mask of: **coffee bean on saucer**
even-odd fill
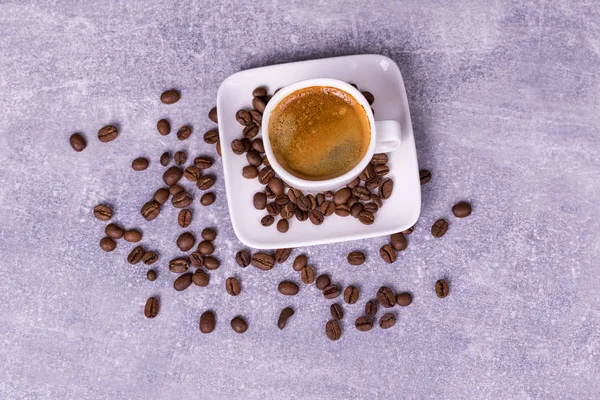
[[[386,313],[380,317],[379,324],[379,326],[383,329],[388,329],[394,326],[396,322],[396,318],[395,314],[391,313]]]
[[[153,251],[148,251],[144,253],[142,257],[142,262],[146,265],[151,265],[158,261],[158,257],[159,258],[157,253]]]
[[[325,201],[325,197],[323,193],[318,193],[316,197],[317,206],[320,207]]]
[[[264,270],[271,270],[275,264],[275,260],[273,256],[267,253],[262,252],[258,252],[252,255],[251,260],[252,265],[259,269]]]
[[[215,314],[211,311],[205,311],[205,312],[201,314],[199,325],[199,330],[200,328],[201,333],[206,334],[213,332],[216,326],[215,318]]]
[[[281,210],[280,206],[276,203],[274,202],[270,202],[269,204],[268,202],[266,209],[269,214],[270,215],[275,216],[279,214]]]
[[[290,307],[285,307],[280,313],[278,320],[277,325],[280,330],[284,329],[287,323],[288,319],[294,315],[294,310]]]
[[[325,330],[327,336],[330,340],[334,341],[338,340],[341,336],[341,329],[337,320],[333,319],[334,320],[329,320],[326,324]]]
[[[120,239],[123,237],[125,230],[117,224],[111,223],[106,226],[105,231],[106,236],[112,239]]]
[[[249,165],[248,166],[244,166],[242,170],[242,176],[247,179],[252,179],[256,178],[259,174],[258,170],[255,166]]]
[[[215,181],[215,180],[214,176],[210,175],[205,175],[200,177],[199,177],[196,183],[197,188],[204,191],[209,189],[214,185]]]
[[[170,154],[169,152],[165,152],[161,155],[160,159],[160,163],[162,166],[166,166],[169,164],[170,160]]]
[[[251,141],[247,138],[245,137],[241,139],[242,143],[244,147],[244,152],[248,152],[251,148]]]
[[[151,269],[152,270],[148,270],[146,274],[146,278],[150,281],[155,281],[157,277],[157,274],[155,270]]]
[[[270,180],[270,179],[274,178],[275,174],[272,168],[273,167],[268,166],[261,169],[258,175],[259,177],[259,182],[262,184],[267,184]]]
[[[350,213],[353,217],[358,218],[359,215],[362,210],[363,212],[364,206],[362,203],[358,202],[351,206]]]
[[[234,154],[239,155],[243,154],[245,150],[242,141],[239,139],[234,139],[231,144],[231,148],[234,153]]]
[[[297,220],[302,222],[308,220],[309,214],[307,211],[303,211],[300,209],[296,207],[294,211],[294,214]]]
[[[175,103],[179,100],[181,96],[179,92],[173,88],[162,93],[160,97],[161,102],[165,104],[171,104]]]
[[[378,206],[380,208],[382,207],[383,203],[382,199],[377,195],[373,194],[371,196],[371,202],[372,202]]]
[[[282,195],[284,192],[284,187],[283,183],[279,178],[275,177],[273,177],[268,181],[267,185],[277,197],[277,195]]]
[[[70,137],[69,141],[71,146],[76,152],[80,152],[84,150],[86,148],[87,144],[83,136],[79,133],[75,133],[70,136]]]
[[[193,274],[189,272],[181,275],[176,278],[173,284],[174,289],[178,291],[182,291],[188,288],[192,283],[192,278]]]
[[[214,246],[211,241],[205,240],[204,240],[199,243],[198,247],[198,251],[203,255],[209,255],[214,253]]]
[[[307,196],[306,194],[306,199],[308,200],[310,204],[309,209],[311,211],[316,209],[317,207],[316,199],[315,198],[312,194],[308,194]]]
[[[210,275],[208,274],[203,270],[199,268],[194,273],[192,277],[192,281],[195,285],[200,287],[204,287],[208,286],[210,279]]]
[[[112,209],[108,206],[104,205],[98,205],[94,207],[93,211],[93,215],[98,219],[102,221],[107,221],[111,219],[113,214],[113,213]]]
[[[294,259],[293,265],[293,269],[296,271],[301,271],[302,268],[307,265],[307,256],[303,254],[298,256]]]
[[[185,228],[189,226],[191,224],[192,220],[192,212],[188,209],[183,209],[179,212],[178,217],[178,223],[180,227]]]
[[[374,154],[371,160],[371,164],[375,165],[384,164],[388,163],[388,158],[387,154],[383,153],[377,153],[379,154]]]
[[[309,212],[309,218],[311,222],[315,225],[320,225],[322,224],[324,220],[324,216],[323,215],[320,211],[315,209]]]
[[[183,172],[180,167],[175,166],[173,166],[169,168],[163,173],[163,181],[164,181],[166,185],[170,186],[176,184],[181,178],[183,174]]]
[[[472,209],[471,205],[467,202],[462,201],[456,204],[452,207],[452,211],[455,217],[460,218],[464,218],[470,215],[472,211]]]
[[[405,230],[401,232],[405,235],[409,235],[414,231],[415,225],[412,226],[406,230]]]
[[[248,266],[250,264],[251,258],[249,253],[245,250],[241,250],[236,253],[236,258],[235,256],[236,261],[239,266],[244,268]]]
[[[376,315],[378,307],[378,306],[377,302],[373,300],[369,300],[365,305],[365,314],[372,317]]]
[[[330,216],[335,212],[336,208],[336,206],[334,202],[329,200],[325,200],[321,205],[319,209],[320,209],[321,213],[325,215],[326,216]]]
[[[439,238],[441,237],[447,232],[448,228],[448,222],[443,219],[438,219],[433,225],[431,229],[431,233],[435,238]]]
[[[144,313],[145,317],[150,319],[156,317],[159,311],[159,302],[157,298],[155,297],[150,297],[147,301],[144,309]]]
[[[297,294],[299,290],[299,288],[297,284],[293,282],[289,281],[283,281],[279,283],[278,287],[278,291],[282,294],[288,296],[292,296]]]
[[[179,258],[172,259],[169,263],[169,269],[171,272],[178,273],[183,273],[187,271],[189,267],[189,259],[185,257],[177,257]]]
[[[338,297],[340,294],[340,290],[338,286],[334,284],[330,284],[323,289],[323,294],[326,299],[332,299]]]
[[[355,320],[355,326],[357,330],[362,331],[369,331],[372,329],[373,325],[373,321],[372,317],[368,316],[361,316]]]
[[[321,274],[323,275],[319,275],[316,279],[316,286],[319,290],[323,290],[326,287],[331,283],[329,275],[325,274]]]
[[[112,125],[108,125],[101,128],[98,132],[98,139],[102,142],[104,143],[113,141],[118,135],[118,128]]]
[[[256,167],[260,166],[262,163],[262,157],[259,152],[253,149],[252,149],[246,153],[246,157],[249,164]]]
[[[244,138],[251,139],[253,138],[258,134],[259,128],[254,122],[251,122],[244,128],[242,133],[244,137]]]
[[[247,126],[252,120],[250,113],[245,110],[241,109],[236,112],[236,119],[239,124],[243,126]]]
[[[217,109],[218,108],[214,107],[209,111],[208,116],[208,118],[213,122],[216,124],[217,122],[218,124],[218,118]]]
[[[393,189],[393,182],[390,178],[385,178],[380,182],[379,187],[379,191],[378,195],[383,199],[389,199],[392,193]]]
[[[276,196],[268,186],[266,186],[264,192],[266,195],[268,199],[275,199],[276,197]]]
[[[437,281],[435,285],[435,289],[436,293],[439,298],[444,298],[448,295],[449,291],[449,285],[446,280],[442,279],[441,279]]]
[[[333,201],[337,207],[337,205],[345,204],[351,196],[351,189],[350,189],[346,187],[341,189],[340,189],[336,192],[335,193],[333,197]]]
[[[390,288],[386,286],[382,286],[378,291],[376,295],[377,300],[381,306],[385,308],[389,308],[393,307],[396,303],[396,297],[394,293]]]
[[[231,295],[232,296],[236,296],[240,294],[241,288],[239,281],[234,277],[228,277],[225,284],[227,293]]]
[[[108,252],[113,251],[116,247],[116,242],[112,239],[108,237],[105,237],[100,240],[100,248],[106,252]]]
[[[356,197],[361,200],[366,201],[370,200],[371,193],[370,190],[365,187],[361,186],[357,186],[352,189],[352,195]]]
[[[176,165],[180,166],[186,163],[187,159],[187,153],[184,151],[177,151],[174,155],[174,161]]]
[[[322,194],[324,194],[326,198],[332,198],[334,196],[334,192],[332,191],[326,191]]]
[[[387,263],[392,263],[396,261],[397,256],[395,250],[388,243],[380,248],[380,255],[383,260]]]
[[[184,232],[177,238],[176,242],[177,246],[182,252],[186,252],[190,250],[194,245],[196,240],[193,234],[189,232]]]
[[[199,156],[194,159],[194,165],[198,168],[202,170],[210,168],[213,164],[213,159],[207,156]]]
[[[184,192],[184,188],[182,186],[175,184],[169,186],[169,192],[171,196],[174,196],[179,193]]]
[[[274,217],[270,215],[265,215],[261,220],[261,225],[267,227],[273,224],[274,222]]]
[[[246,321],[241,317],[239,316],[235,316],[231,321],[231,326],[234,331],[239,334],[242,334],[247,331],[248,327],[248,325]]]
[[[266,88],[262,87],[258,87],[253,90],[252,95],[254,97],[264,97],[267,95],[267,91]]]
[[[288,196],[284,195],[280,195],[275,197],[275,203],[282,207],[289,203],[292,205],[294,204],[292,203],[290,203]],[[292,211],[293,213],[293,210]]]
[[[157,122],[157,131],[163,136],[165,136],[169,134],[171,130],[171,126],[169,121],[166,119],[162,119]]]
[[[347,204],[343,204],[336,206],[335,214],[342,217],[346,217],[350,215],[350,209]]]
[[[217,130],[211,129],[213,130],[210,130],[205,133],[203,138],[205,143],[210,144],[216,144],[219,139],[219,136]]]
[[[373,214],[365,210],[363,210],[358,214],[358,218],[360,222],[366,225],[370,225],[373,224],[374,220],[375,219]]]
[[[176,194],[173,196],[171,201],[172,205],[176,208],[185,208],[192,204],[193,200],[192,195],[187,192],[184,191]]]
[[[346,303],[350,304],[354,304],[358,301],[359,295],[359,289],[358,289],[354,286],[348,286],[344,291],[344,299]]]
[[[192,265],[198,268],[204,266],[204,257],[199,251],[195,251],[190,254],[190,261]]]
[[[147,221],[151,221],[157,217],[160,213],[160,206],[156,201],[152,200],[143,205],[141,209],[141,214]]]
[[[378,189],[381,181],[381,179],[380,177],[376,177],[370,179],[365,182],[365,185],[367,189],[372,190]]]
[[[361,180],[366,182],[376,177],[373,164],[368,164],[366,168],[362,171],[359,177]]]
[[[191,136],[192,130],[191,126],[185,125],[178,130],[177,135],[178,140],[183,141],[187,139]]]
[[[217,232],[212,228],[204,228],[201,233],[201,237],[205,240],[213,241],[215,240],[217,236]]]
[[[210,270],[214,270],[219,268],[220,264],[219,260],[212,256],[206,256],[204,259],[204,265],[206,269]]]
[[[351,209],[355,204],[360,203],[360,201],[357,197],[353,196],[351,196],[346,203],[347,206]]]
[[[202,176],[202,174],[201,170],[194,165],[192,165],[187,167],[184,171],[183,175],[188,181],[195,182]]]
[[[127,258],[128,263],[131,264],[135,264],[139,263],[142,259],[144,252],[144,250],[142,246],[136,246],[129,254]]]
[[[262,114],[255,110],[251,110],[250,113],[252,120],[255,125],[259,127],[262,125]]]
[[[310,199],[302,193],[296,193],[292,190],[292,196],[294,197],[296,206],[303,211],[310,211],[312,206],[312,203]]]
[[[311,284],[313,283],[315,278],[314,269],[307,265],[303,267],[302,267],[300,271],[301,279],[304,284]]]
[[[344,313],[343,308],[337,303],[332,303],[330,307],[330,313],[333,319],[338,321],[342,319],[343,319]]]
[[[349,253],[347,257],[349,264],[354,265],[360,265],[364,263],[366,259],[365,254],[362,252],[358,251],[354,251],[350,253]]]
[[[257,138],[252,141],[251,144],[252,149],[253,149],[259,153],[265,153],[264,144],[262,139],[261,138]],[[261,160],[262,162],[262,158],[261,156]]]
[[[355,188],[356,187],[360,184],[360,178],[358,177],[354,179],[354,180],[347,184],[347,187],[351,189]]]
[[[157,202],[161,206],[166,203],[170,195],[169,190],[165,188],[160,188],[154,193],[153,198],[153,200]]]
[[[275,261],[280,264],[285,263],[289,257],[291,253],[292,249],[290,248],[284,248],[280,249],[275,250]]]
[[[375,99],[372,93],[368,91],[363,91],[361,92],[366,99],[368,101],[369,105],[372,105]]]
[[[258,97],[253,97],[252,104],[252,105],[258,112],[263,113],[266,105],[264,100],[262,98]]]
[[[406,249],[407,247],[407,241],[404,235],[400,232],[398,233],[392,234],[390,237],[390,243],[393,248],[397,251],[402,251]]]
[[[139,231],[135,229],[130,229],[125,231],[123,237],[125,241],[132,242],[139,242],[142,238],[142,233]]]
[[[421,186],[422,185],[426,184],[431,180],[432,176],[431,172],[428,170],[422,170],[420,171],[419,172]]]
[[[201,198],[200,201],[203,206],[209,206],[209,205],[213,204],[216,199],[216,197],[214,193],[210,192],[209,193],[205,193]]]
[[[254,194],[253,199],[253,204],[256,209],[261,210],[265,209],[266,207],[267,202],[267,198],[265,194],[261,192],[258,192]]]
[[[276,228],[277,226],[277,230],[281,233],[286,233],[289,229],[289,223],[287,219],[280,219],[277,223]]]
[[[411,304],[413,299],[411,294],[407,292],[403,292],[398,294],[396,300],[397,304],[404,307],[409,305]]]
[[[381,165],[377,165],[374,167],[374,171],[376,175],[377,176],[384,176],[388,174],[390,170],[389,171],[389,167],[385,164],[379,164]]]
[[[266,155],[264,155],[263,158],[263,166],[268,167],[270,166],[270,163]]]

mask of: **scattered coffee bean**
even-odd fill
[[[275,174],[271,166],[261,169],[258,175],[259,179],[260,184],[266,184],[273,178],[274,178]]]
[[[398,294],[396,300],[398,305],[404,307],[410,305],[412,302],[412,295],[407,292],[403,292]]]
[[[195,182],[202,176],[202,173],[200,169],[193,165],[187,167],[184,171],[183,175],[188,181]]]
[[[147,301],[144,309],[144,313],[145,317],[150,319],[156,317],[159,311],[159,302],[157,298],[155,297],[150,297]]]
[[[247,179],[252,179],[256,178],[259,174],[258,170],[255,166],[249,165],[248,166],[244,166],[242,170],[242,176]]]
[[[368,164],[366,168],[363,170],[359,176],[360,180],[367,182],[375,177],[376,177],[373,164]]]
[[[356,187],[360,184],[360,178],[358,177],[354,179],[354,180],[347,184],[347,187],[351,189],[355,188]]]
[[[163,175],[163,181],[164,181],[166,185],[170,186],[176,184],[181,178],[183,174],[183,172],[180,168],[176,166],[172,166],[165,171]]]
[[[293,265],[293,269],[296,271],[301,271],[302,268],[307,265],[307,256],[303,254],[298,256],[294,259]]]
[[[267,202],[267,198],[265,194],[261,192],[258,192],[254,194],[253,199],[253,204],[256,209],[261,210],[265,209],[266,207]]]
[[[389,287],[385,286],[382,286],[378,291],[376,295],[377,301],[385,308],[390,308],[394,306],[396,302],[396,297],[393,291]]]
[[[184,232],[177,238],[176,242],[177,246],[182,252],[186,252],[190,250],[194,245],[196,240],[193,234],[189,232]]]
[[[279,178],[275,177],[273,177],[268,181],[267,185],[277,197],[277,195],[282,195],[284,192],[284,187],[283,183]]]
[[[336,206],[334,202],[329,200],[326,200],[321,204],[320,209],[321,213],[325,215],[326,216],[330,216],[335,212],[336,208]]]
[[[241,250],[236,253],[236,261],[238,265],[245,268],[246,267],[250,264],[251,258],[249,252],[245,250]]]
[[[389,178],[384,178],[379,185],[379,196],[383,199],[389,199],[393,191],[393,181]]]
[[[274,217],[270,215],[265,215],[261,220],[261,225],[267,227],[273,224],[274,222]]]
[[[108,252],[113,251],[116,247],[116,242],[112,239],[108,237],[105,237],[100,240],[100,248],[105,251]]]
[[[221,148],[220,140],[218,141],[217,142],[215,146],[216,152],[219,157],[222,157]]]
[[[85,140],[83,136],[79,133],[75,133],[70,136],[70,137],[69,141],[71,146],[76,152],[80,152],[84,150],[85,149],[87,145]]]
[[[266,105],[265,102],[262,98],[258,97],[254,97],[253,96],[252,105],[258,112],[262,114],[264,111]]]
[[[141,214],[147,221],[151,221],[157,217],[160,213],[160,205],[155,200],[151,200],[143,205],[141,209]]]
[[[289,318],[294,315],[294,310],[290,307],[285,307],[281,312],[278,319],[277,325],[280,330],[283,330],[285,327]]]
[[[354,265],[360,265],[364,263],[366,259],[366,257],[364,253],[359,251],[354,251],[350,253],[349,253],[347,257],[349,264]]]
[[[187,153],[184,151],[177,151],[174,155],[174,161],[176,165],[181,166],[186,163],[187,159]]]
[[[252,149],[246,153],[246,157],[249,164],[256,167],[260,166],[262,163],[262,157],[259,152],[253,149]]]
[[[345,204],[351,196],[351,189],[347,188],[344,188],[340,189],[334,194],[333,199],[333,201],[337,207],[337,205]]]
[[[106,226],[105,231],[106,236],[107,236],[112,239],[120,239],[123,237],[125,230],[117,224],[111,223]]]
[[[368,101],[369,105],[372,105],[375,100],[375,99],[372,93],[368,91],[363,91],[361,92],[367,101]]]
[[[320,207],[325,201],[325,197],[323,193],[318,193],[316,197],[317,206]]]
[[[252,120],[253,123],[258,127],[260,127],[262,124],[262,114],[255,110],[251,110],[250,113]]]
[[[172,259],[169,263],[169,269],[171,272],[178,273],[183,273],[187,271],[189,267],[189,259],[185,257],[177,257],[179,258]]]
[[[252,95],[254,97],[264,97],[267,95],[267,91],[266,88],[262,87],[258,87],[253,90]]]
[[[448,295],[449,291],[449,285],[446,280],[443,279],[439,279],[435,284],[435,291],[438,297],[440,298],[444,298]]]
[[[467,202],[462,201],[456,204],[452,207],[452,211],[455,217],[460,218],[464,218],[470,215],[472,211],[472,209],[471,205]]]
[[[213,332],[216,326],[216,321],[215,314],[211,311],[206,311],[201,314],[201,315],[199,323],[199,328],[201,332],[201,333],[206,334]]]
[[[268,186],[266,188],[265,186],[265,191],[264,191],[267,197],[267,198],[271,199],[275,199],[276,197],[276,196]]]
[[[368,316],[361,316],[355,320],[355,326],[357,330],[362,331],[369,331],[372,329],[373,325],[373,321],[372,317]]]
[[[195,251],[190,254],[190,262],[196,267],[200,267],[204,266],[204,257],[199,251]]]
[[[214,193],[210,192],[209,193],[205,193],[201,198],[200,201],[203,206],[209,206],[209,205],[213,204],[216,199],[216,197]]]
[[[185,228],[189,226],[191,224],[192,220],[192,212],[188,209],[184,209],[179,212],[178,217],[178,223],[180,227]]]
[[[388,158],[387,154],[383,153],[378,153],[380,154],[374,154],[374,155],[371,160],[371,164],[375,165],[384,164],[388,163]]]
[[[209,255],[214,253],[214,246],[212,242],[207,240],[202,240],[198,245],[198,251],[203,255]]]
[[[323,223],[324,221],[324,217],[321,211],[315,209],[309,212],[309,218],[311,222],[315,225],[319,225]]]
[[[372,317],[376,315],[378,307],[377,302],[373,300],[369,300],[365,305],[365,314]]]
[[[359,215],[362,210],[363,212],[364,206],[362,203],[358,202],[351,206],[350,213],[353,217],[358,218]]]
[[[217,109],[218,108],[214,107],[209,111],[208,116],[208,118],[213,122],[216,124],[217,122],[218,124],[218,116]]]
[[[385,164],[379,164],[381,165],[377,165],[374,167],[374,171],[376,176],[384,176],[388,174],[390,170],[388,166]]]
[[[160,188],[155,192],[153,196],[153,200],[155,201],[161,206],[166,203],[170,195],[169,190],[165,188]]]
[[[289,198],[285,195],[279,195],[278,197],[277,195],[275,201],[278,205],[283,206],[289,203],[293,205],[294,204],[289,202]]]
[[[377,207],[381,208],[383,204],[383,203],[382,199],[377,195],[373,194],[371,196],[371,200],[375,205],[376,203]]]
[[[383,329],[388,329],[394,326],[396,322],[396,318],[395,314],[391,313],[386,313],[380,317],[379,324],[379,326]]]
[[[332,303],[330,307],[330,313],[333,319],[338,321],[342,319],[343,319],[344,313],[343,308],[337,303]]]
[[[361,200],[366,201],[370,200],[371,193],[370,190],[365,187],[361,186],[357,186],[352,189],[352,195],[356,197]]]
[[[268,203],[266,209],[269,214],[273,216],[275,216],[279,214],[281,210],[280,206],[276,203],[274,202],[270,202],[272,203]]]
[[[336,206],[335,214],[342,217],[346,217],[350,215],[350,211],[351,211],[348,205],[344,204],[343,204]]]
[[[380,255],[383,260],[387,263],[392,263],[396,261],[397,257],[395,250],[388,243],[380,248]]]
[[[139,263],[142,259],[144,252],[144,250],[142,246],[136,246],[129,254],[127,258],[128,263],[133,265]]]
[[[219,135],[217,131],[213,129],[206,132],[203,137],[205,143],[210,144],[216,144],[219,139]]]
[[[208,274],[203,270],[199,268],[197,268],[192,277],[192,281],[195,285],[200,287],[204,287],[208,286],[210,279],[210,275]]]
[[[293,282],[289,281],[281,281],[278,286],[278,290],[281,294],[289,296],[292,296],[297,294],[299,290],[299,288],[297,284]]]
[[[315,197],[311,194],[309,194],[305,197],[309,200],[310,205],[309,208],[311,211],[316,209],[317,205]]]
[[[242,133],[243,133],[244,138],[251,139],[255,137],[258,134],[259,128],[254,122],[251,122],[244,128]]]
[[[242,109],[237,111],[236,115],[236,119],[238,123],[243,126],[247,126],[252,120],[252,118],[249,112],[245,110]]]
[[[160,159],[160,163],[162,166],[166,166],[169,164],[170,160],[170,154],[169,152],[165,152],[161,155]]]
[[[155,281],[157,277],[157,274],[155,270],[152,269],[147,271],[146,276],[149,281]]]
[[[319,290],[323,290],[326,287],[331,284],[330,278],[329,275],[325,274],[321,274],[323,275],[319,275],[316,279],[316,286]]]
[[[312,204],[311,200],[301,192],[299,193],[292,191],[296,206],[300,209],[304,211],[308,211],[311,210]]]
[[[344,291],[344,299],[346,303],[350,304],[354,304],[358,301],[359,295],[359,289],[358,289],[354,286],[348,286]]]
[[[234,154],[239,155],[243,154],[245,150],[244,145],[240,139],[234,139],[231,144],[231,148],[234,153]]]
[[[253,149],[259,153],[265,153],[264,144],[262,139],[261,138],[257,138],[252,141],[251,144],[252,149]],[[261,158],[261,163],[262,161],[262,156]]]
[[[135,159],[132,162],[132,169],[136,171],[140,171],[148,169],[149,163],[148,159],[143,157],[140,157]]]
[[[177,135],[178,140],[183,141],[187,139],[191,136],[192,130],[191,126],[185,125],[178,130]]]
[[[200,177],[199,177],[196,183],[196,186],[201,190],[207,190],[211,188],[214,184],[215,180],[214,176],[210,175],[205,175]]]
[[[140,231],[133,229],[128,229],[130,230],[126,230],[123,236],[126,241],[131,242],[139,242],[142,238],[142,234]]]
[[[309,214],[307,211],[302,211],[301,209],[297,208],[295,208],[294,212],[295,216],[298,220],[299,221],[304,221],[308,220]]]
[[[171,104],[175,103],[179,100],[181,96],[179,92],[173,88],[162,93],[160,99],[162,103],[167,104]]]
[[[303,267],[302,267],[300,271],[301,279],[304,284],[311,284],[313,283],[315,278],[314,269],[307,265]]]
[[[264,155],[263,158],[263,164],[265,167],[269,167],[270,165],[270,163],[266,155]]]
[[[228,277],[225,284],[227,293],[232,296],[236,296],[240,294],[241,289],[239,281],[234,277]]]
[[[432,176],[431,172],[428,170],[421,170],[419,173],[420,177],[420,181],[421,185],[427,184],[430,180],[431,180]]]
[[[93,215],[98,219],[102,221],[107,221],[111,219],[113,214],[113,213],[112,209],[108,206],[104,205],[98,205],[94,207],[93,211]]]
[[[351,196],[348,200],[346,204],[348,205],[348,207],[352,208],[355,204],[360,203],[360,199],[354,196]]]
[[[237,333],[242,334],[247,331],[248,327],[248,325],[246,321],[241,317],[239,316],[235,316],[231,321],[231,326],[233,330]]]
[[[280,264],[285,263],[289,257],[291,253],[292,249],[290,248],[284,248],[280,249],[275,250],[275,261]]]
[[[115,126],[111,125],[107,125],[102,128],[98,131],[98,139],[102,142],[104,143],[113,141],[118,135],[118,130]]]
[[[169,186],[169,191],[172,197],[179,193],[184,192],[184,188],[182,186],[175,184]]]
[[[212,256],[206,256],[204,259],[204,265],[206,269],[210,270],[214,270],[219,268],[220,264],[219,260]]]
[[[443,219],[438,219],[433,225],[431,229],[431,233],[435,238],[439,238],[441,237],[447,232],[448,228],[448,222]]]
[[[409,235],[414,231],[415,227],[415,225],[412,226],[406,230],[405,230],[401,232],[405,235]]]
[[[326,327],[325,328],[327,337],[331,340],[334,341],[338,340],[341,336],[341,330],[338,321],[334,319],[335,320],[330,320],[326,323]]]
[[[178,291],[182,291],[188,288],[192,283],[192,273],[184,273],[176,278],[173,285],[174,289]]]
[[[289,223],[287,219],[280,219],[277,223],[276,228],[277,226],[277,230],[281,233],[286,233],[289,229]]]
[[[151,265],[157,262],[159,257],[157,253],[154,251],[148,251],[144,253],[142,257],[142,263],[143,261],[145,265]]]
[[[165,136],[169,134],[171,130],[171,126],[169,121],[166,119],[162,119],[157,122],[157,131],[163,136]]]
[[[326,299],[330,299],[337,298],[340,294],[340,290],[338,286],[334,284],[329,285],[323,289],[323,294]]]
[[[192,204],[193,200],[192,195],[187,192],[183,191],[174,195],[171,200],[172,205],[176,208],[185,208]]]
[[[376,178],[369,179],[369,180],[365,182],[365,186],[370,190],[373,190],[378,189],[381,181],[381,178],[379,177],[374,177]]]
[[[194,165],[198,168],[202,170],[210,168],[213,164],[213,162],[212,158],[205,156],[199,156],[194,159]]]
[[[264,270],[270,270],[274,267],[275,260],[273,256],[267,253],[259,252],[252,255],[251,260],[252,265],[259,269]]]
[[[360,222],[366,225],[370,225],[373,224],[374,220],[375,219],[373,214],[365,210],[363,210],[358,214],[358,218]]]
[[[399,233],[392,234],[390,237],[390,243],[393,248],[397,251],[402,251],[406,249],[407,247],[407,241],[403,233],[399,232]]]

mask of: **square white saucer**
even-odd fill
[[[382,55],[355,55],[268,66],[239,72],[228,77],[219,88],[217,102],[219,129],[228,205],[234,231],[241,242],[250,247],[262,249],[290,248],[339,242],[387,235],[407,229],[416,223],[420,213],[421,203],[420,183],[416,151],[409,108],[403,79],[398,67],[394,61]],[[356,83],[359,89],[369,91],[376,97],[373,106],[376,120],[397,120],[401,122],[402,140],[400,148],[394,152],[388,153],[390,172],[388,176],[395,182],[392,195],[375,215],[375,222],[369,226],[361,224],[355,217],[340,217],[335,214],[326,218],[322,225],[315,226],[309,220],[301,222],[292,217],[287,233],[278,232],[275,224],[264,228],[259,221],[267,212],[253,207],[253,194],[264,189],[257,179],[245,179],[242,175],[242,169],[247,163],[245,155],[235,155],[231,148],[231,142],[237,138],[242,138],[242,126],[234,119],[238,109],[251,109],[252,92],[254,88],[262,86],[267,88],[270,94],[278,88],[300,80],[325,77]]]

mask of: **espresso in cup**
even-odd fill
[[[268,135],[274,156],[282,167],[291,174],[301,179],[313,181],[327,180],[341,176],[352,170],[364,157],[369,148],[371,138],[370,121],[363,107],[353,96],[338,88],[326,86],[311,86],[293,92],[279,102],[272,112],[269,120]]]

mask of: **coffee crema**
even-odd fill
[[[281,166],[295,176],[302,179],[315,181],[335,178],[352,170],[366,154],[370,143],[370,122],[364,109],[354,97],[339,88],[320,86],[314,86],[301,89],[285,97],[272,112],[269,123],[269,138],[274,155]]]

